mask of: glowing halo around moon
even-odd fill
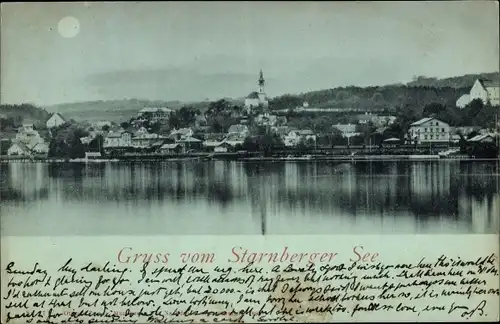
[[[60,35],[65,38],[72,38],[78,35],[80,31],[80,25],[79,21],[75,17],[69,16],[68,16],[61,19],[58,24],[58,30]]]

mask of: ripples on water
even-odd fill
[[[0,207],[2,235],[151,235],[200,234],[318,234],[498,233],[500,213],[499,161],[439,161],[382,161],[347,163],[333,162],[268,162],[248,163],[229,161],[205,162],[120,163],[90,164],[0,163]]]

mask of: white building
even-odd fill
[[[235,125],[231,125],[228,130],[228,135],[235,134],[236,134],[240,137],[242,137],[244,138],[248,136],[249,132],[248,127],[245,125],[237,124]]]
[[[60,126],[66,122],[65,118],[60,114],[59,113],[55,113],[47,120],[46,125],[46,127],[49,129]]]
[[[264,126],[276,126],[278,121],[278,117],[276,115],[272,115],[266,112],[267,113],[261,114],[260,114],[255,118],[255,122],[257,125]]]
[[[42,138],[37,130],[35,130],[33,124],[23,124],[23,126],[18,129],[15,140],[22,143],[28,147],[30,148],[39,143],[43,143],[45,142],[43,138]]]
[[[136,148],[147,148],[151,146],[156,143],[157,143],[166,139],[165,137],[158,134],[152,133],[141,133],[139,134],[135,134],[137,135],[132,138],[132,146]]]
[[[189,128],[184,128],[176,129],[172,130],[169,136],[171,138],[177,141],[180,140],[184,138],[190,137],[194,135],[194,131],[191,128],[187,127]]]
[[[269,107],[268,106],[268,100],[265,91],[265,81],[264,79],[262,69],[260,72],[260,76],[258,82],[258,91],[255,91],[251,93],[246,97],[245,102],[245,107],[248,113],[250,113],[252,109],[261,106],[265,108]]]
[[[479,99],[483,101],[484,104],[489,103],[494,106],[500,105],[500,82],[487,80],[477,79],[470,91],[470,101],[475,99]]]
[[[471,100],[470,99],[470,95],[468,94],[463,94],[456,102],[456,107],[463,109]]]
[[[138,117],[144,118],[148,117],[152,120],[157,121],[163,121],[167,120],[174,111],[175,110],[167,108],[161,107],[158,108],[154,107],[148,107],[141,109],[138,113]]]
[[[392,124],[393,124],[397,117],[393,116],[386,116],[369,113],[364,113],[366,114],[357,115],[355,118],[359,124],[364,124],[373,123],[374,126],[379,127],[388,126]]]
[[[296,146],[302,141],[306,142],[311,141],[316,142],[316,136],[312,130],[291,130],[284,138],[284,144],[289,147]]]
[[[435,118],[431,117],[432,118],[424,118],[418,121],[411,124],[409,130],[412,141],[416,141],[418,143],[443,142],[450,142],[450,126],[446,123],[439,120]]]
[[[339,124],[332,126],[337,129],[341,132],[343,137],[348,138],[358,135],[360,134],[357,132],[356,131],[356,125],[354,124]]]
[[[36,143],[31,149],[32,152],[36,154],[47,154],[49,151],[49,147],[47,143],[45,142],[38,142],[40,143]]]
[[[108,148],[112,147],[116,148],[127,147],[131,147],[132,145],[132,138],[131,133],[127,132],[110,132],[105,138],[104,144],[104,148]]]
[[[10,155],[25,156],[30,155],[30,151],[28,147],[27,146],[20,142],[14,142],[9,148],[7,152],[8,155]]]

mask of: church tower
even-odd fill
[[[258,81],[259,89],[259,94],[261,93],[265,93],[265,81],[264,79],[262,70],[260,70],[260,76]]]
[[[263,107],[267,107],[268,105],[267,97],[265,91],[265,79],[264,79],[262,70],[260,70],[260,73],[258,83],[259,89],[258,93],[259,101],[259,105],[262,105]]]

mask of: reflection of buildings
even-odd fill
[[[485,198],[483,202],[465,195],[461,195],[458,200],[458,215],[460,220],[470,224],[472,232],[483,233],[499,233],[500,227],[500,203],[500,198],[498,194]]]
[[[6,171],[6,182],[2,181],[1,185],[4,186],[1,190],[12,190],[19,195],[18,199],[35,200],[47,197],[48,191],[49,177],[47,168],[44,163],[9,163],[1,167],[4,172]]]
[[[413,195],[417,195],[424,200],[446,195],[450,192],[451,172],[451,167],[449,163],[444,162],[424,162],[422,163],[413,163],[410,168],[411,190]]]

